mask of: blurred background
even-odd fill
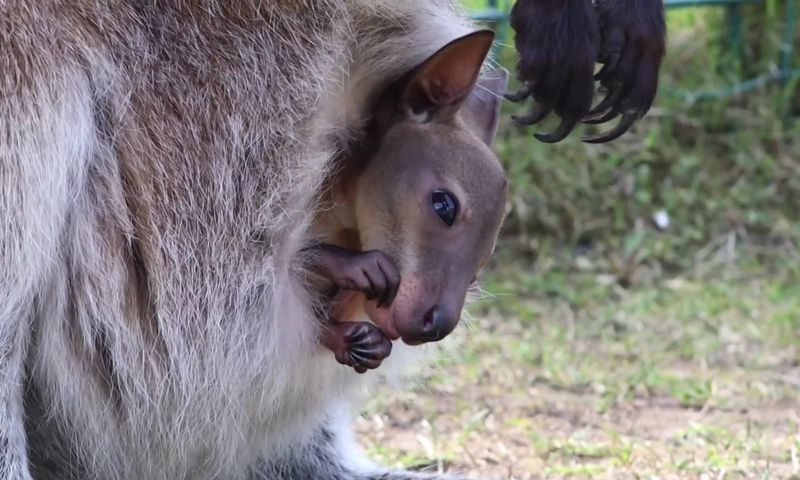
[[[595,478],[622,479],[800,479],[800,6],[789,0],[766,0],[757,2],[668,0],[669,43],[655,106],[634,130],[608,145],[581,144],[579,130],[557,145],[540,144],[531,133],[555,128],[558,118],[529,130],[516,127],[508,116],[531,108],[506,103],[496,147],[511,181],[509,214],[492,264],[482,277],[483,290],[470,309],[471,323],[458,329],[445,354],[415,388],[380,393],[358,421],[358,432],[372,455],[388,464],[506,479]],[[463,0],[475,19],[499,20],[511,1]],[[511,30],[500,20],[497,60],[512,72],[517,59]]]

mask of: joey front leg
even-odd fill
[[[359,252],[328,244],[320,244],[312,248],[318,252],[313,267],[318,273],[331,281],[338,289],[359,291],[366,294],[368,300],[378,299],[378,307],[389,306],[396,296],[400,281],[400,276],[397,268],[389,257],[379,251]]]
[[[379,251],[357,252],[329,244],[321,244],[314,247],[317,251],[314,268],[318,273],[328,279],[339,289],[364,292],[369,300],[378,299],[378,306],[389,306],[396,296],[400,281],[400,275],[395,265],[386,255]],[[321,344],[333,352],[338,362],[353,367],[357,373],[364,373],[368,370],[377,368],[390,353],[392,345],[376,325],[364,322],[340,322],[332,317],[324,327]]]

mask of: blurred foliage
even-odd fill
[[[744,79],[778,70],[784,23],[784,3],[773,0],[744,8],[741,50],[731,41],[730,20],[722,8],[697,8],[668,11],[669,46],[661,77],[660,92],[652,109],[633,131],[607,145],[588,145],[580,142],[580,135],[595,129],[587,126],[556,146],[539,143],[531,133],[556,128],[558,118],[525,130],[509,120],[510,113],[521,113],[532,106],[506,103],[496,149],[506,167],[511,185],[510,208],[496,262],[529,260],[531,268],[542,270],[574,268],[612,274],[622,286],[687,271],[705,272],[744,258],[767,266],[800,268],[800,121],[800,82],[777,82],[737,97],[702,102],[693,100],[695,92],[722,89]],[[508,44],[500,53],[499,62],[513,71],[517,54]],[[800,68],[800,28],[795,28],[794,66]],[[669,227],[657,229],[652,217],[659,212],[668,214]]]

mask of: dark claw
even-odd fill
[[[384,273],[384,274],[388,281],[387,286],[382,293],[377,303],[378,308],[386,307],[391,304],[396,296],[399,285],[399,282],[395,282],[389,278],[389,276]]]
[[[379,308],[390,305],[394,297],[393,293],[395,289],[394,287],[387,287],[382,293],[377,304]]]
[[[534,134],[535,138],[545,143],[556,143],[564,139],[573,129],[578,122],[578,118],[564,118],[561,123],[557,128],[555,132],[547,134],[542,134],[538,133]]]
[[[517,91],[512,93],[508,93],[503,96],[507,99],[512,102],[519,102],[526,99],[531,95],[532,91],[532,85],[524,85]]]
[[[399,289],[400,284],[399,280],[395,282],[391,289],[388,300],[388,304],[394,303],[393,302],[397,296]]]
[[[365,358],[373,353],[369,348],[357,348],[353,347],[350,351],[351,352],[351,356],[357,356],[362,362]]]
[[[598,61],[604,65],[594,77],[595,80],[603,80],[609,77],[614,73],[621,58],[624,48],[625,40],[624,33],[619,30],[613,30],[605,34],[606,38],[603,46],[598,53]]]
[[[520,116],[512,115],[512,119],[517,123],[521,125],[532,125],[537,123],[544,119],[553,109],[553,105],[536,105],[534,110],[528,115]]]
[[[355,351],[351,351],[350,354],[351,359],[352,359],[354,364],[359,366],[363,366],[364,364],[368,363],[368,360],[357,352]]]
[[[353,368],[357,373],[362,374],[366,373],[368,370],[367,368],[359,366],[357,366]]]
[[[606,122],[616,117],[618,113],[612,109],[608,110],[597,115],[591,116],[587,115],[582,121],[583,123],[590,124],[601,124]]]
[[[382,360],[371,360],[367,358],[357,354],[351,352],[351,358],[354,362],[353,368],[358,372],[358,368],[371,369],[377,368],[380,364]]]
[[[378,266],[386,282],[386,285],[381,295],[377,305],[380,308],[390,305],[396,297],[399,287],[400,280],[394,267],[390,265],[385,265],[379,261]]]
[[[610,58],[608,62],[604,64],[602,68],[594,75],[594,80],[603,80],[607,76],[611,74],[616,67],[619,60],[621,56],[619,53],[614,53]]]
[[[364,336],[365,338],[369,333],[370,332],[366,329],[357,329],[352,335],[348,336],[347,340],[351,343],[359,343],[364,340]]]
[[[636,121],[639,117],[638,112],[630,111],[625,113],[620,121],[615,128],[607,132],[591,136],[584,137],[581,141],[588,143],[605,143],[613,140],[619,137],[627,131]]]
[[[595,107],[590,110],[584,117],[583,121],[587,123],[595,123],[592,121],[595,117],[599,117],[606,113],[606,111],[614,106],[617,103],[622,91],[621,87],[613,90]]]

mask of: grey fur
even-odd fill
[[[383,86],[452,39],[472,29],[448,0],[119,0],[0,0],[0,423],[0,478],[17,479],[330,479],[353,480],[418,478],[404,474],[375,474],[345,453],[351,443],[344,420],[332,431],[330,413],[340,419],[364,384],[317,347],[313,300],[303,287],[303,265],[296,254],[304,244],[315,192],[342,143],[360,133],[369,104]]]

